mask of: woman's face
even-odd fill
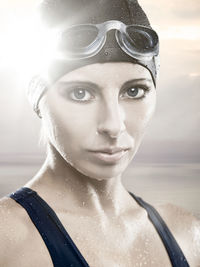
[[[42,123],[46,130],[48,140],[56,149],[65,160],[80,172],[85,175],[100,180],[120,176],[129,164],[136,152],[142,139],[146,127],[154,111],[156,100],[156,93],[150,73],[146,68],[136,64],[119,62],[121,63],[103,63],[88,65],[68,73],[59,79],[48,91],[41,101],[40,106],[42,117]]]

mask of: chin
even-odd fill
[[[120,177],[121,177],[124,171],[125,170],[121,171],[113,171],[95,172],[95,173],[91,171],[83,170],[77,170],[80,172],[84,175],[92,179],[94,179],[100,181],[104,181],[115,178]]]
[[[95,179],[99,181],[106,180],[113,178],[121,177],[123,173],[126,169],[128,166],[130,162],[130,159],[125,159],[125,160],[117,164],[103,164],[101,165],[95,164],[92,162],[86,162],[84,161],[77,164],[73,164],[73,168],[74,168],[79,172],[85,176],[90,178]]]

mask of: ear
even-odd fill
[[[47,82],[40,76],[37,75],[32,78],[28,86],[26,93],[28,99],[30,103],[33,108],[33,109],[37,114],[39,118],[42,118],[40,113],[39,106],[39,102],[42,97],[47,90],[48,88]]]

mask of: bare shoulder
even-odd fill
[[[155,207],[163,219],[166,223],[182,250],[190,265],[195,267],[200,266],[200,220],[196,217],[190,212],[181,207],[171,204],[166,204],[162,205]]]
[[[36,228],[32,222],[25,209],[15,201],[8,197],[0,199],[0,258],[0,267],[7,267],[18,266],[22,267],[29,266],[29,267],[36,266],[52,266],[52,262],[47,249],[39,233]]]
[[[21,243],[22,243],[25,236],[26,230],[26,225],[24,222],[24,218],[25,218],[23,209],[13,200],[7,197],[3,197],[5,198],[0,199],[0,241],[1,239],[0,246],[0,265],[2,266],[6,266],[5,264],[9,261],[10,255],[10,253],[14,253],[14,248],[16,248]]]
[[[17,238],[20,239],[22,227],[23,227],[23,234],[24,232],[24,228],[25,224],[24,222],[25,214],[24,210],[20,207],[20,205],[10,198],[6,197],[0,199],[0,234],[3,239],[7,237],[7,239],[5,239],[5,243],[9,241],[13,236],[12,241]],[[18,229],[17,230],[17,231],[14,230]]]
[[[13,266],[32,266],[36,263],[38,263],[34,266],[41,266],[38,261],[42,259],[42,254],[46,256],[47,252],[46,248],[43,244],[36,229],[30,219],[25,209],[20,206],[19,204],[9,197],[6,197],[0,200],[0,256],[0,266],[4,266],[8,267]],[[39,250],[35,249],[39,246]],[[50,267],[50,264],[45,265]],[[47,256],[47,263],[49,260]]]

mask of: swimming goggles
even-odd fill
[[[82,24],[74,25],[68,28],[61,31],[59,35],[58,50],[61,57],[66,57],[69,59],[80,59],[89,58],[98,54],[105,44],[107,37],[107,33],[111,30],[115,30],[115,37],[120,48],[126,53],[130,56],[138,60],[149,61],[159,54],[159,40],[158,36],[156,32],[150,28],[144,26],[132,24],[133,25],[126,25],[122,22],[117,20],[111,20],[98,24]]]

